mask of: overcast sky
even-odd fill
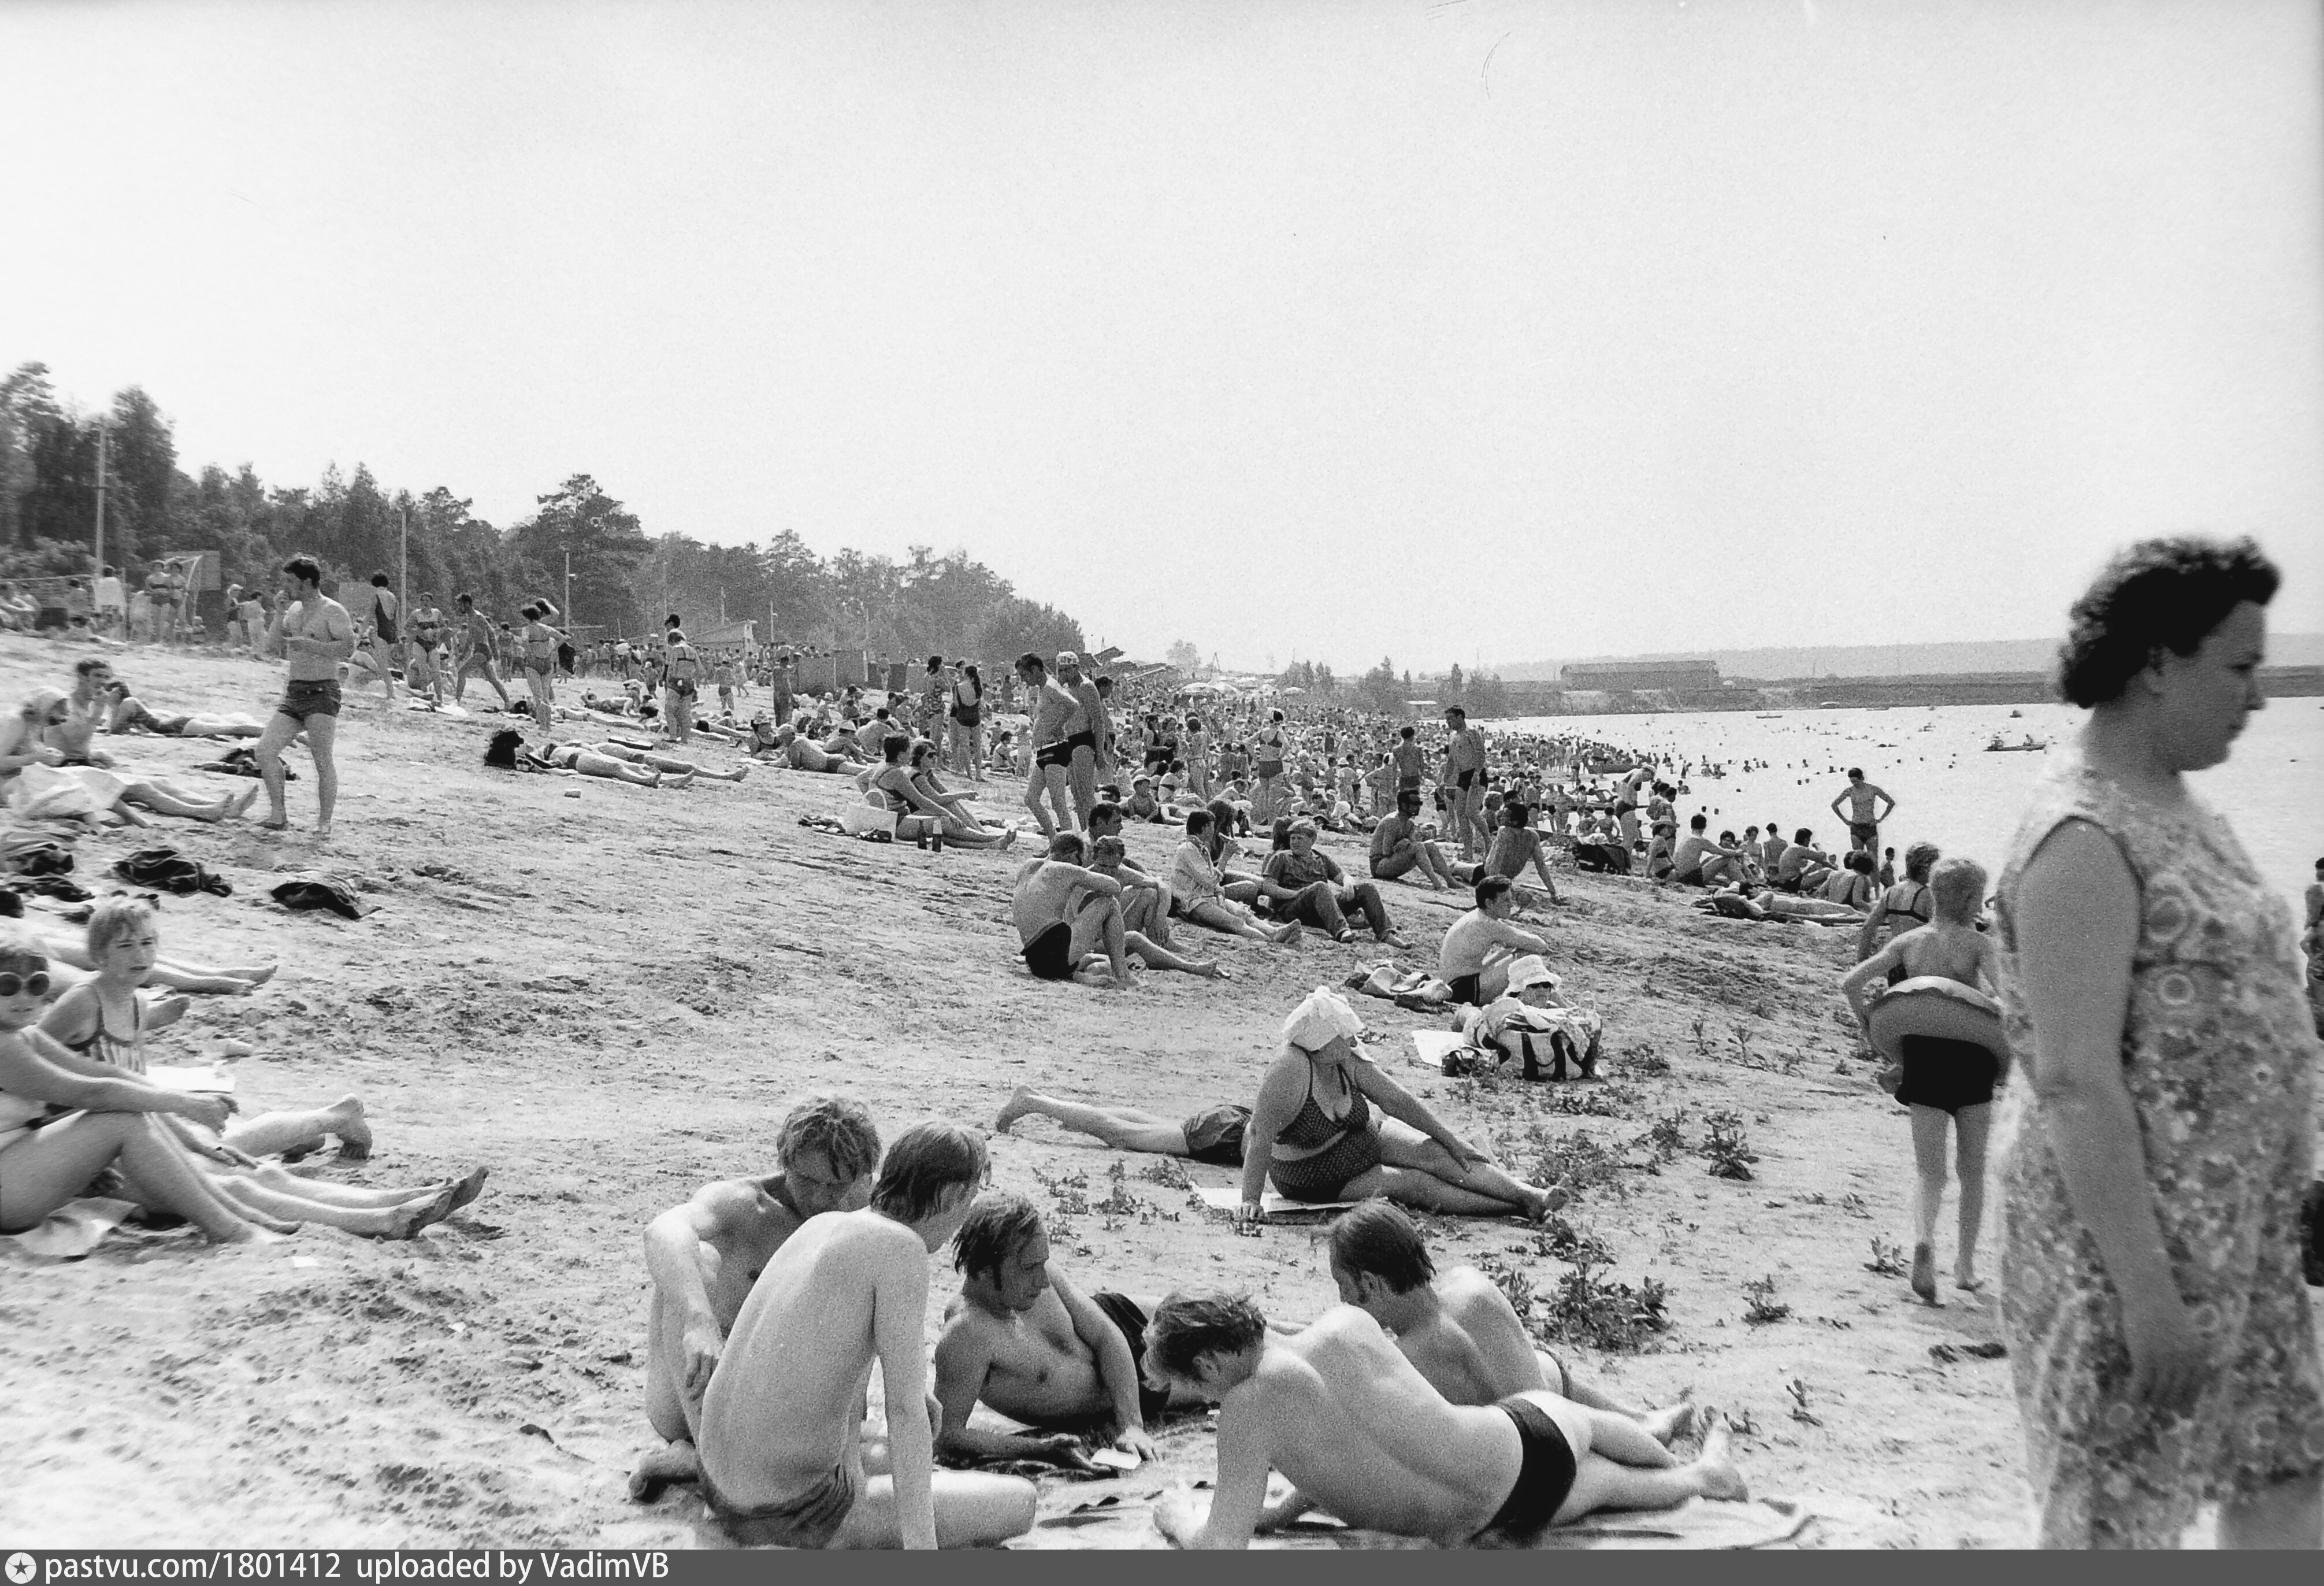
[[[819,552],[962,548],[1133,652],[1186,636],[1233,665],[1319,658],[1344,670],[1781,643],[1874,643],[2045,635],[2106,550],[2135,534],[2198,527],[2255,533],[2287,568],[2279,627],[2324,628],[2324,34],[2313,3],[1803,0],[1006,5],[55,5],[0,7],[0,103],[12,152],[0,249],[0,361],[38,358],[84,404],[138,382],[174,417],[183,464],[252,462],[271,484],[311,484],[330,460],[417,490],[445,483],[504,525],[570,472],[589,471],[659,531],[739,543],[792,527]]]

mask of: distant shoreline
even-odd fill
[[[1735,682],[1716,689],[1626,691],[1567,691],[1548,682],[1505,682],[1508,707],[1499,718],[1651,714],[1713,711],[1773,711],[1829,708],[1866,710],[1951,705],[2017,705],[2055,702],[2053,673],[2043,671],[1987,673],[1945,673],[1900,677],[1806,677],[1771,682]],[[2258,673],[2263,693],[2271,698],[2324,696],[2324,665],[2263,667]]]

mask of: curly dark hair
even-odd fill
[[[2139,541],[2116,555],[2070,608],[2069,634],[2059,652],[2058,686],[2062,696],[2076,706],[2091,707],[2115,700],[2160,649],[2190,656],[2237,605],[2246,601],[2265,607],[2280,587],[2280,571],[2249,536],[2224,542],[2195,535]]]

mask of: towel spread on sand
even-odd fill
[[[1296,1200],[1284,1196],[1270,1187],[1263,1191],[1260,1203],[1262,1214],[1270,1218],[1335,1211],[1348,1209],[1359,1203],[1353,1201],[1308,1201]],[[1231,1213],[1239,1209],[1241,1198],[1239,1185],[1215,1188],[1201,1187],[1199,1192],[1209,1206]]]
[[[133,1202],[97,1196],[71,1201],[53,1212],[42,1223],[15,1235],[0,1234],[0,1247],[9,1247],[34,1257],[52,1260],[74,1259],[86,1255],[137,1208]]]

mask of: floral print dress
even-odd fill
[[[2000,984],[2006,1029],[2021,1055],[2034,1051],[2009,910],[2024,864],[2060,822],[2081,820],[2109,834],[2126,858],[2142,901],[2122,1053],[2157,1219],[2180,1291],[2216,1365],[2190,1417],[2153,1414],[2127,1390],[2132,1369],[2116,1294],[2090,1232],[2077,1219],[2024,1063],[2006,1091],[2001,1125],[2001,1314],[2023,1418],[2044,1547],[2172,1547],[2202,1503],[2231,1498],[2324,1470],[2324,1383],[2299,1250],[2301,1200],[2311,1178],[2318,1042],[2303,1002],[2294,929],[2286,904],[2265,890],[2229,827],[2198,802],[2165,811],[2135,800],[2072,756],[2045,780],[2016,837],[2000,886]]]

